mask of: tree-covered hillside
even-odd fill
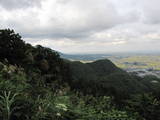
[[[159,102],[160,94],[160,79],[150,76],[142,78],[129,74],[117,67],[109,60],[100,60],[90,63],[73,62],[61,58],[57,52],[48,48],[39,45],[33,46],[23,41],[20,35],[9,29],[0,30],[0,119],[3,120],[159,120],[160,116],[160,100]]]
[[[153,86],[151,81],[152,81],[154,77],[147,78],[149,77],[142,78],[129,74],[126,72],[117,67],[110,61],[105,59],[106,60],[100,60],[90,63],[82,63],[77,61],[73,62],[70,62],[71,81],[70,84],[74,89],[78,89],[79,91],[83,91],[84,94],[101,95],[107,95],[114,96],[114,97],[116,101],[121,103],[123,100],[127,99],[132,95],[138,93],[151,92],[154,90],[155,86]],[[159,86],[160,85],[160,81],[157,77],[156,80],[157,81],[158,81],[156,85]],[[157,88],[156,86],[157,90],[155,91],[158,91],[158,86]]]

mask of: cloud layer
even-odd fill
[[[125,0],[121,1],[117,0],[11,0],[0,0],[0,28],[11,28],[18,32],[22,35],[24,40],[33,44],[33,45],[40,44],[57,50],[66,53],[97,53],[120,52],[155,51],[160,51],[160,14],[159,16],[160,9],[159,5],[160,1],[156,0],[141,0],[137,1],[133,0]]]

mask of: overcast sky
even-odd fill
[[[160,0],[0,0],[0,29],[7,28],[14,29],[16,33],[20,33],[25,41],[35,45],[39,44],[59,51],[65,53],[98,53],[121,52],[139,52],[160,51]]]

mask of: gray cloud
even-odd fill
[[[0,0],[0,6],[3,7],[3,8],[8,10],[21,9],[28,8],[26,7],[40,6],[41,2],[41,0]]]
[[[151,0],[153,1],[147,0],[143,0],[143,2],[141,3],[143,15],[144,15],[144,22],[155,24],[159,24],[160,22],[160,14],[159,16],[160,10],[160,6],[159,8],[160,1],[158,0]]]
[[[44,3],[41,8],[40,8],[36,10],[29,10],[21,11],[21,10],[13,12],[12,13],[7,19],[7,25],[12,28],[15,28],[23,33],[24,37],[30,36],[31,37],[84,37],[91,34],[93,32],[99,31],[110,28],[118,24],[122,23],[123,19],[121,16],[119,16],[112,3],[111,3],[107,0],[86,0],[85,3],[83,1],[77,0],[68,0],[67,2],[56,0],[52,1],[48,0],[48,3]],[[16,18],[16,20],[14,16],[18,16]],[[23,14],[21,15],[19,17],[19,14]]]
[[[13,28],[23,36],[24,40],[33,44],[41,44],[63,52],[96,52],[119,51],[131,51],[135,50],[144,51],[148,48],[155,50],[160,50],[158,46],[160,44],[159,40],[160,32],[160,14],[159,16],[160,9],[159,7],[160,1],[156,0],[141,0],[137,1],[133,0],[122,0],[124,1],[115,0],[54,0],[0,0],[0,28]]]

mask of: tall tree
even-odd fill
[[[14,30],[6,29],[2,30],[0,30],[0,58],[2,61],[5,57],[10,63],[15,64],[19,64],[19,62],[26,56],[24,55],[25,49],[25,42],[22,40],[20,35],[15,33]]]

